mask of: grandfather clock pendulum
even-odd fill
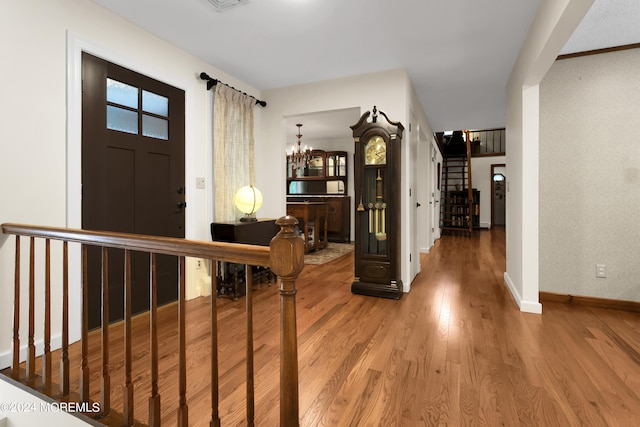
[[[356,124],[351,126],[355,143],[354,180],[357,205],[355,219],[355,254],[354,258],[355,278],[351,288],[351,293],[397,299],[401,298],[403,291],[402,282],[400,278],[400,258],[401,253],[400,238],[400,220],[401,216],[400,199],[401,145],[403,126],[400,122],[392,122],[383,111],[379,111],[387,123],[378,123],[378,111],[374,105],[372,112],[366,111]]]

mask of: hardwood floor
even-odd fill
[[[505,259],[504,229],[495,229],[471,237],[444,236],[420,259],[422,270],[413,283],[409,294],[398,301],[350,294],[350,285],[353,278],[352,254],[330,264],[306,266],[298,282],[297,307],[298,312],[300,416],[302,426],[453,426],[472,425],[495,426],[635,426],[640,418],[640,315],[636,313],[545,302],[542,316],[520,312],[503,282]],[[262,285],[254,291],[256,394],[256,425],[278,426],[279,332],[279,302],[276,286]],[[217,299],[220,322],[220,417],[224,426],[246,425],[244,403],[244,298],[238,301]],[[190,425],[209,425],[208,298],[191,300],[187,308],[188,340],[188,397]],[[173,326],[177,307],[169,305],[161,310],[166,319],[161,326],[160,346],[162,350],[160,390],[163,408],[163,425],[175,425],[177,417],[176,335]],[[134,375],[137,420],[146,421],[149,395],[146,340],[135,350]],[[112,404],[118,408],[122,373],[121,350],[111,353]],[[99,399],[99,351],[91,358],[92,398]],[[141,316],[133,334],[146,334],[145,316]],[[112,342],[120,341],[119,326],[112,326]]]

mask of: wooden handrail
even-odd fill
[[[115,248],[169,255],[192,257],[259,266],[269,266],[270,259],[269,255],[270,251],[269,247],[230,243],[197,241],[178,238],[111,232],[93,231],[74,229],[6,223],[1,226],[4,234],[8,234],[51,239],[111,248]]]
[[[26,382],[33,387],[35,381],[34,310],[36,297],[34,293],[35,238],[45,239],[45,335],[43,367],[43,383],[47,392],[51,389],[50,330],[50,240],[62,240],[62,335],[60,369],[60,396],[69,399],[68,327],[69,270],[68,242],[79,243],[82,249],[82,307],[80,355],[79,396],[83,402],[89,402],[88,320],[87,246],[102,247],[101,288],[102,331],[101,338],[102,352],[100,374],[102,415],[107,415],[110,409],[109,343],[108,326],[108,256],[105,248],[124,249],[124,355],[123,416],[125,424],[130,425],[134,422],[134,386],[131,371],[132,354],[131,303],[131,252],[149,252],[150,274],[149,342],[150,370],[149,425],[160,425],[160,396],[158,390],[158,349],[156,317],[157,302],[155,254],[178,256],[178,337],[179,341],[178,370],[178,425],[188,426],[185,326],[185,258],[192,257],[247,265],[244,271],[250,271],[248,266],[267,266],[280,278],[281,338],[280,426],[299,426],[297,341],[295,295],[295,281],[304,265],[304,242],[294,230],[298,220],[288,215],[276,221],[282,230],[272,239],[270,247],[230,243],[198,241],[176,238],[7,223],[1,225],[2,233],[16,235],[16,257],[14,291],[13,374],[15,379],[20,379],[20,269],[20,236],[30,237],[28,300],[29,307]],[[215,289],[211,298],[211,374],[212,426],[220,425],[218,408],[217,323]],[[250,287],[247,292],[247,425],[253,425],[253,376],[252,307]],[[246,282],[251,287],[250,274]]]

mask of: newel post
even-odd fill
[[[275,223],[280,226],[282,230],[270,241],[270,267],[280,280],[280,317],[281,337],[280,356],[281,360],[280,369],[280,426],[299,426],[297,337],[295,296],[296,292],[295,281],[304,266],[304,240],[293,230],[298,223],[295,217],[287,215],[278,219]]]

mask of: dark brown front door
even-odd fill
[[[83,52],[82,63],[82,229],[122,232],[175,237],[184,237],[184,95],[183,91]],[[113,321],[123,318],[123,250],[109,250],[109,320]],[[147,254],[134,253],[132,281],[132,311],[136,313],[147,310],[149,305],[149,258]],[[89,251],[89,327],[94,328],[100,325],[101,277],[101,252],[96,248]],[[157,261],[159,304],[175,300],[177,296],[177,261],[175,257],[159,255]]]

